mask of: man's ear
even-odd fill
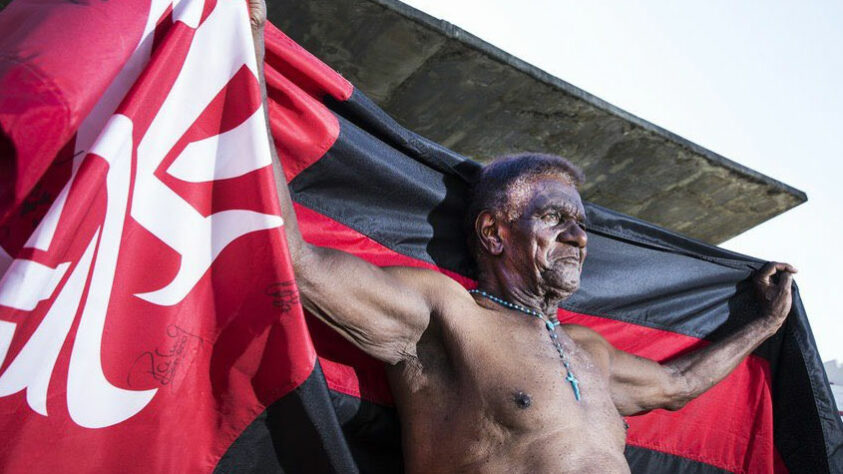
[[[502,235],[505,231],[501,226],[500,220],[496,218],[494,214],[488,210],[484,210],[479,213],[475,221],[475,230],[480,244],[489,254],[497,256],[503,252],[504,247]]]

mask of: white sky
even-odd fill
[[[765,259],[787,261],[801,270],[796,278],[823,360],[843,360],[843,321],[836,307],[835,295],[842,295],[839,273],[843,267],[843,159],[843,2],[761,2],[717,0],[704,2],[530,0],[517,2],[497,0],[402,0],[426,13],[453,23],[504,50],[623,109],[742,164],[807,192],[808,202],[723,244],[726,248]]]

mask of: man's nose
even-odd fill
[[[566,229],[559,234],[558,239],[561,242],[581,248],[585,248],[587,245],[588,238],[584,228],[576,222],[572,222]]]

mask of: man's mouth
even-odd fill
[[[564,256],[566,257],[557,258],[556,261],[572,265],[579,265],[581,260],[579,256]]]

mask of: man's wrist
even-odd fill
[[[770,337],[774,335],[780,328],[784,322],[784,318],[781,318],[773,314],[765,314],[760,320],[759,322],[764,332],[766,337]]]

